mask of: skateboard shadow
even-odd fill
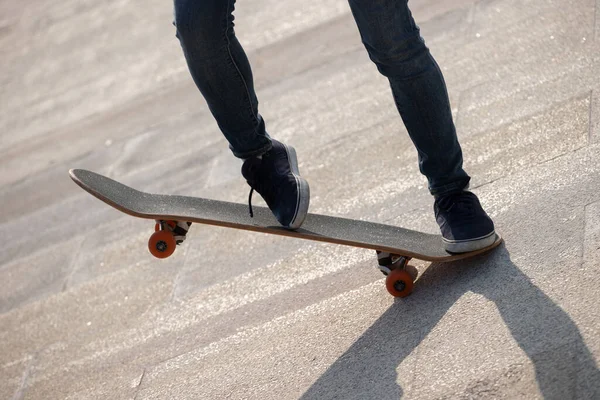
[[[419,287],[415,294],[404,300],[399,299],[303,394],[302,399],[341,398],[382,399],[403,397],[404,391],[397,383],[396,369],[403,361],[414,362],[415,356],[408,357],[438,323],[452,305],[467,291],[478,293],[493,301],[514,339],[533,364],[538,385],[544,398],[600,398],[600,372],[576,325],[567,314],[537,287],[511,262],[509,251],[502,245],[491,254],[452,264],[432,264],[419,279]],[[478,382],[469,382],[474,386],[463,389],[472,395],[494,394],[493,390],[513,385],[530,366],[514,365],[500,375],[496,372]],[[453,346],[450,354],[439,353],[435,358],[460,357],[460,350]],[[468,345],[469,332],[463,333],[461,346]],[[420,357],[417,363],[424,365],[435,360],[427,360]],[[478,351],[484,356],[487,349],[482,346]],[[411,327],[406,327],[407,318]]]

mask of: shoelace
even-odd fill
[[[256,172],[258,167],[259,169],[260,160],[255,158],[251,158],[245,162],[249,163],[248,172],[251,177],[250,179],[246,178],[247,182],[251,188],[248,198],[249,214],[252,219],[254,215],[252,205],[252,196],[255,190],[254,186],[258,186],[260,184],[258,180],[255,179]]]
[[[251,187],[251,188],[248,199],[249,211],[250,217],[253,218],[252,200],[252,196],[254,191],[254,188]]]

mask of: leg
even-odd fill
[[[295,149],[270,138],[265,129],[265,124],[258,111],[258,101],[254,90],[252,73],[247,57],[234,33],[233,13],[235,0],[175,0],[175,25],[192,77],[208,104],[210,110],[229,143],[234,155],[245,160],[242,169],[242,174],[252,189],[249,197],[250,215],[253,216],[251,202],[252,194],[255,190],[263,197],[277,219],[284,226],[295,229],[300,227],[308,212],[310,193],[308,184],[299,174],[297,157]]]
[[[446,87],[441,71],[427,48],[405,0],[349,0],[350,6],[360,32],[362,40],[372,60],[382,74],[388,78],[396,105],[410,136],[418,151],[420,171],[428,178],[430,192],[437,197],[460,191],[467,187],[470,179],[462,167],[462,152],[458,142],[453,121]]]
[[[265,124],[258,111],[258,101],[254,90],[252,71],[246,55],[235,35],[233,14],[235,0],[174,0],[175,18],[174,24],[192,77],[208,104],[210,110],[230,145],[231,149],[236,156],[242,158],[263,154],[271,148],[271,140],[265,129]]]
[[[388,78],[396,105],[418,152],[420,170],[428,178],[430,191],[435,197],[434,210],[446,250],[459,253],[481,249],[493,244],[496,239],[494,225],[473,193],[466,191],[470,178],[462,168],[462,152],[455,132],[446,86],[440,69],[427,48],[405,0],[349,0],[350,5],[363,41],[371,59],[382,74]]]

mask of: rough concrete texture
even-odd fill
[[[239,231],[195,225],[183,246],[167,261],[152,259],[145,246],[153,224],[121,214],[80,190],[68,177],[68,168],[89,168],[146,191],[183,194],[244,202],[249,189],[239,173],[240,161],[234,158],[192,81],[172,27],[172,3],[163,1],[7,0],[0,3],[0,159],[0,399],[329,399],[441,399],[496,398],[600,399],[600,43],[600,0],[412,0],[410,4],[430,48],[443,70],[472,186],[507,242],[494,253],[447,265],[414,262],[420,273],[413,295],[401,301],[389,297],[371,251]],[[311,184],[313,212],[384,222],[429,232],[437,232],[425,178],[418,171],[416,154],[394,105],[387,83],[365,53],[346,0],[239,0],[236,11],[236,30],[252,62],[261,108],[270,134],[297,147],[301,171]]]

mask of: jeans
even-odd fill
[[[457,138],[445,82],[440,69],[427,48],[405,0],[349,0],[351,10],[360,32],[362,41],[370,57],[381,74],[388,78],[396,106],[418,153],[420,171],[427,177],[431,194],[439,196],[461,191],[468,186],[470,178],[462,167],[462,152]],[[235,35],[233,15],[235,0],[174,0],[175,26],[192,78],[204,97],[212,114],[236,157],[245,158],[265,153],[271,146],[271,140],[265,128],[265,123],[258,111],[258,100],[254,89],[252,71],[246,55]]]

